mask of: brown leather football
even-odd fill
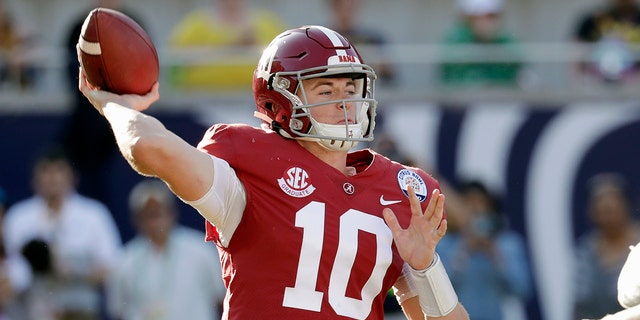
[[[119,94],[147,94],[159,77],[159,61],[155,46],[146,32],[137,22],[119,11],[105,8],[96,8],[90,12],[84,22],[78,43],[80,64],[83,69],[90,84],[104,90]]]

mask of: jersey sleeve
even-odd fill
[[[234,171],[225,160],[212,156],[211,157],[214,167],[214,181],[209,191],[200,199],[193,201],[184,201],[188,204],[195,208],[206,220],[206,228],[207,240],[214,241],[224,247],[227,247],[231,238],[240,222],[246,205],[246,193],[242,184],[236,175]]]
[[[183,201],[196,209],[205,219],[206,240],[214,242],[223,247],[227,247],[243,215],[247,200],[247,194],[246,189],[232,164],[237,162],[238,158],[237,149],[237,139],[242,139],[244,126],[228,124],[216,124],[208,129],[196,148],[210,155],[214,166],[214,181],[209,191],[200,199],[193,201]]]

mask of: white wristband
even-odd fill
[[[421,307],[424,313],[430,317],[439,317],[447,315],[455,308],[458,303],[458,297],[450,281],[446,271],[437,253],[436,252],[432,265],[423,270],[415,270],[410,267],[410,272]]]

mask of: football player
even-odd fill
[[[206,133],[196,149],[169,131],[157,119],[141,113],[159,98],[158,84],[145,96],[128,95],[120,96],[91,88],[81,70],[79,88],[110,123],[121,151],[132,167],[142,175],[159,177],[166,182],[175,194],[198,210],[206,220],[207,239],[218,244],[227,292],[223,319],[384,319],[383,300],[392,286],[408,319],[468,319],[467,315],[454,290],[435,250],[447,227],[444,211],[444,198],[435,179],[418,168],[406,167],[368,149],[350,152],[357,143],[372,140],[375,123],[374,71],[364,63],[354,46],[337,32],[321,26],[306,26],[284,31],[265,49],[254,73],[253,88],[257,110],[255,115],[263,121],[261,127],[238,124],[215,124]]]

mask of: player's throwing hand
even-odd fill
[[[159,83],[157,82],[154,84],[150,92],[145,95],[139,95],[131,94],[119,95],[109,92],[100,90],[100,88],[93,87],[87,80],[86,76],[80,67],[79,74],[79,89],[91,103],[101,114],[103,113],[102,108],[106,106],[106,102],[114,102],[120,105],[139,111],[144,111],[153,103],[159,99]]]

